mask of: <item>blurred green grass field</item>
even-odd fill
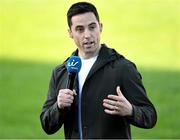
[[[39,117],[43,103],[46,98],[50,76],[53,68],[71,54],[76,47],[73,42],[68,36],[66,18],[66,13],[69,6],[76,0],[0,0],[0,138],[31,139],[60,138],[64,138],[63,129],[55,134],[50,136],[46,135],[41,128]],[[111,1],[93,0],[89,0],[97,6],[103,26],[102,43],[106,43],[110,47],[114,48],[136,64],[143,77],[143,81],[148,93],[148,95],[156,107],[158,114],[158,122],[154,129],[143,129],[132,127],[132,134],[133,138],[149,139],[180,138],[180,123],[179,119],[180,113],[180,105],[178,104],[180,100],[180,0],[115,0]]]

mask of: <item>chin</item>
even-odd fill
[[[85,51],[87,53],[92,53],[96,51],[96,49],[94,48],[86,48]]]

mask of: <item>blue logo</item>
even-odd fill
[[[71,56],[67,62],[67,66],[66,67],[68,72],[71,73],[78,73],[80,71],[81,67],[81,59],[77,56]]]

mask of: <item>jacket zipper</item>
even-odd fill
[[[82,117],[81,104],[81,95],[79,92],[79,96],[78,107],[78,115],[79,113],[78,118],[79,132],[80,136],[80,140],[83,140],[83,136],[82,127],[82,119],[81,115]]]

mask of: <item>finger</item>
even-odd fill
[[[73,102],[74,101],[70,99],[67,99],[63,100],[63,104],[64,103],[72,104]]]
[[[60,92],[58,93],[63,94],[67,94],[74,95],[74,92],[72,90],[68,89],[62,89],[58,91]]]
[[[119,113],[115,110],[111,110],[105,109],[105,111],[104,109],[105,113],[112,115],[117,115]]]
[[[72,105],[73,101],[68,99],[66,100],[59,100],[58,104],[60,108],[68,107],[71,106],[71,103]]]
[[[74,96],[70,94],[68,94],[60,93],[58,96],[59,99],[62,100],[62,101],[67,99],[74,100]]]
[[[112,105],[107,103],[103,103],[103,106],[107,109],[114,110],[115,108],[116,107]]]
[[[104,99],[103,102],[111,105],[116,106],[117,105],[117,101],[106,99]]]
[[[121,102],[117,101],[107,100],[109,99],[105,99],[103,100],[104,106],[105,107],[106,107],[110,109],[114,109],[119,110],[119,107],[121,107]]]
[[[62,103],[63,107],[70,107],[72,105],[69,103],[63,103],[63,105]]]
[[[120,89],[120,85],[119,87],[118,85],[116,89],[118,96],[123,96],[123,95]]]
[[[74,97],[74,96],[67,94],[61,94],[58,96],[58,100],[61,102],[63,102],[72,101],[73,103]]]
[[[67,99],[74,100],[74,96],[72,95],[66,94],[65,99]]]
[[[59,101],[58,106],[60,109],[64,109],[64,107],[68,107],[71,106],[71,103],[62,102],[60,103]]]
[[[75,89],[73,89],[73,95],[75,95],[76,97],[77,94]]]
[[[119,96],[115,95],[108,95],[108,98],[113,100],[118,101],[119,100]]]

